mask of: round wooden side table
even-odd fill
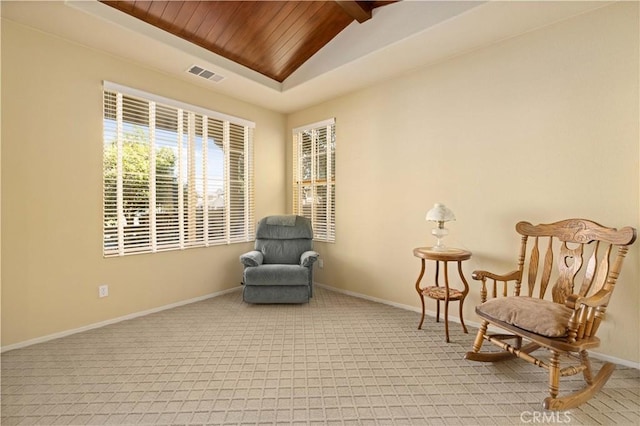
[[[440,312],[440,302],[444,301],[444,315],[446,342],[450,341],[449,337],[448,318],[448,307],[450,301],[459,301],[459,316],[464,332],[468,333],[463,318],[463,306],[464,300],[469,291],[469,287],[462,271],[462,262],[471,258],[472,253],[466,250],[454,248],[447,248],[443,250],[436,250],[431,247],[421,247],[413,249],[413,255],[421,259],[421,270],[415,285],[416,290],[420,296],[422,307],[422,315],[418,329],[421,329],[424,321],[425,313],[425,305],[424,296],[437,300],[437,307],[436,322],[439,322]],[[426,270],[425,260],[435,261],[435,278],[433,284],[425,287],[420,286],[421,282]],[[448,267],[448,262],[457,262],[458,275],[464,288],[460,289],[450,286]],[[439,281],[440,261],[444,266],[444,286],[441,286]]]

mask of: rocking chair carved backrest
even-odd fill
[[[522,236],[517,271],[501,276],[479,271],[473,277],[482,281],[481,298],[484,303],[487,298],[487,280],[491,288],[491,297],[496,298],[500,289],[503,296],[507,296],[509,283],[514,283],[513,295],[545,298],[551,282],[555,281],[550,292],[553,301],[560,304],[566,304],[568,296],[585,298],[594,294],[603,302],[593,309],[583,306],[583,312],[576,316],[578,320],[576,335],[572,338],[583,338],[595,335],[615,286],[622,264],[628,250],[628,245],[635,241],[635,230],[629,226],[619,230],[604,227],[592,221],[581,219],[570,219],[550,224],[533,225],[528,222],[519,222],[516,226],[517,232]]]
[[[533,225],[527,222],[519,222],[516,226],[516,230],[522,237],[518,266],[520,279],[515,282],[514,295],[522,295],[522,281],[526,281],[526,296],[544,299],[547,294],[550,282],[555,281],[551,289],[552,300],[556,303],[565,304],[568,298],[584,298],[595,294],[601,302],[594,308],[583,306],[582,311],[576,315],[577,324],[571,324],[568,341],[594,336],[602,319],[613,291],[629,246],[635,239],[635,230],[629,226],[618,230],[604,227],[592,221],[581,219],[571,219],[549,224]]]

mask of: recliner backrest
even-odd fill
[[[313,232],[310,220],[301,216],[289,215],[281,215],[277,216],[269,216],[264,218],[259,221],[256,232],[256,236],[255,249],[263,253],[264,258],[263,264],[298,264],[300,261],[300,256],[306,251],[313,249]]]

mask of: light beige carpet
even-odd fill
[[[423,330],[416,330],[419,314],[319,288],[309,305],[244,305],[238,292],[2,354],[1,425],[133,425],[232,424],[369,425],[506,425],[551,423],[640,425],[640,371],[619,366],[603,390],[594,399],[575,410],[544,418],[540,403],[547,395],[547,372],[516,359],[495,365],[465,361],[463,355],[472,345],[475,329],[464,335],[458,322],[450,324],[452,343],[444,343],[444,325],[427,316]],[[562,381],[564,391],[582,385],[580,376]]]

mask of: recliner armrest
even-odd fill
[[[311,267],[316,260],[318,259],[319,255],[320,254],[314,251],[306,251],[301,255],[300,264],[301,266],[306,267]]]
[[[248,252],[241,255],[240,258],[240,262],[246,267],[251,267],[258,266],[262,264],[264,259],[263,254],[259,251],[253,250]]]

